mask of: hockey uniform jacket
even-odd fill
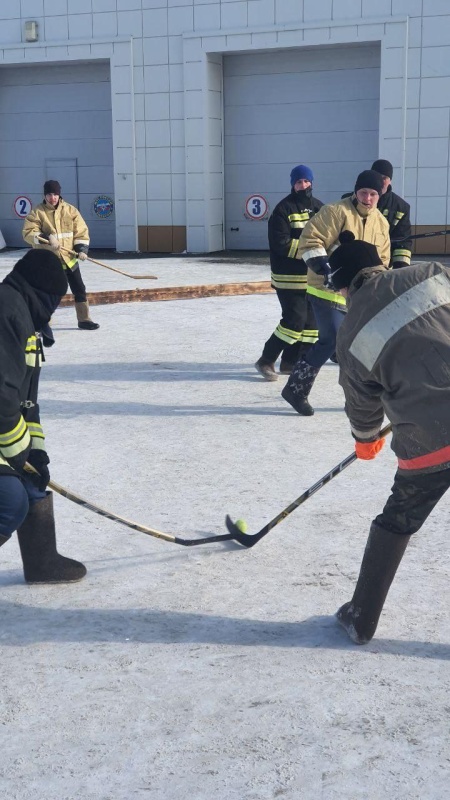
[[[339,234],[344,230],[349,230],[355,235],[355,239],[366,241],[376,246],[383,265],[388,269],[390,257],[389,225],[379,210],[375,207],[364,217],[360,215],[351,196],[332,204],[324,205],[318,213],[305,226],[298,244],[297,258],[306,260],[318,256],[328,256],[339,244]],[[345,299],[341,294],[332,291],[324,286],[324,276],[316,273],[308,268],[307,275],[308,293],[317,297],[331,302],[342,309],[346,303]]]
[[[43,237],[47,239],[50,234],[55,235],[59,240],[61,247],[78,252],[88,252],[89,244],[89,232],[86,224],[77,208],[67,203],[61,198],[56,208],[49,205],[45,201],[32,210],[25,220],[22,232],[24,240],[34,248],[51,249],[39,242],[38,237]],[[77,258],[61,249],[58,254],[61,259],[64,268],[72,268],[77,265]]]
[[[340,382],[345,392],[346,410],[355,438],[371,441],[377,437],[386,414],[393,426],[392,448],[397,456],[399,468],[405,474],[439,471],[450,467],[450,271],[439,262],[416,264],[407,269],[384,271],[380,268],[364,269],[356,276],[349,287],[348,310],[337,336],[337,355],[340,367]]]
[[[30,286],[23,281],[23,286],[20,276],[13,278],[9,275],[0,286],[0,474],[17,474],[21,469],[30,449],[45,449],[45,440],[39,417],[39,408],[37,401],[41,356],[42,352],[40,342],[36,335],[28,305],[22,294],[22,290],[28,294],[31,302],[39,302]],[[16,282],[20,287],[20,292],[13,286]]]
[[[299,290],[306,290],[307,280],[306,275],[307,271],[306,264],[296,258],[299,238],[307,222],[323,205],[320,201],[312,196],[311,192],[307,190],[297,194],[293,189],[290,194],[278,203],[270,217],[268,224],[271,270],[271,284],[276,289]]]
[[[411,252],[412,242],[410,238],[411,234],[410,209],[410,205],[402,198],[393,192],[390,185],[386,192],[380,198],[378,202],[378,208],[389,223],[390,236],[391,240],[401,239],[402,241],[391,243],[391,266],[396,267],[400,267],[410,265],[411,261]]]

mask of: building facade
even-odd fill
[[[42,199],[42,184],[47,177],[59,179],[66,199],[77,204],[90,225],[93,246],[148,252],[210,252],[224,249],[266,249],[268,213],[289,190],[289,171],[296,163],[307,163],[315,173],[314,195],[329,203],[353,188],[355,176],[378,156],[394,163],[394,189],[410,203],[417,233],[444,228],[450,221],[449,186],[450,86],[450,4],[445,0],[141,0],[0,0],[0,227],[8,245],[20,245],[23,214]],[[426,252],[444,253],[450,245],[444,236],[426,240]]]

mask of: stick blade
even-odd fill
[[[225,524],[227,529],[232,536],[232,538],[247,548],[252,546],[252,537],[246,534],[242,533],[235,523],[234,523],[231,518],[227,513],[225,520]]]

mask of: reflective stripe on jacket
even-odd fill
[[[439,262],[419,263],[405,269],[384,271],[380,268],[365,269],[358,274],[349,287],[348,310],[337,335],[337,355],[340,367],[340,382],[345,392],[346,410],[354,435],[361,440],[370,440],[377,436],[386,414],[393,426],[392,448],[398,457],[399,469],[409,474],[442,470],[450,467],[450,270]]]
[[[301,235],[297,252],[297,258],[307,259],[316,256],[328,256],[339,244],[339,234],[344,230],[348,230],[354,233],[356,239],[366,241],[376,246],[383,265],[388,269],[390,258],[390,248],[389,225],[377,208],[373,209],[366,217],[362,217],[358,212],[351,197],[323,207],[306,225]],[[345,300],[339,293],[333,292],[324,287],[324,277],[308,269],[307,275],[308,285],[308,293],[329,301],[340,306],[345,305]]]

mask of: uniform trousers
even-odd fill
[[[395,476],[390,495],[382,512],[375,518],[374,522],[385,530],[392,533],[409,535],[418,531],[431,513],[438,502],[450,486],[450,468],[441,471],[409,475],[403,471],[398,470]]]
[[[28,513],[30,505],[46,497],[46,491],[40,491],[29,476],[25,475],[22,477],[4,474],[0,476],[0,534],[5,537],[10,537],[15,530],[22,524]]]

